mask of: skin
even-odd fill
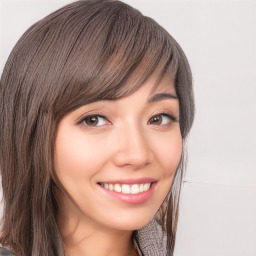
[[[66,115],[59,123],[55,146],[55,163],[56,175],[59,180],[59,189],[54,189],[59,207],[57,218],[58,225],[62,234],[67,255],[85,255],[104,256],[109,255],[114,256],[131,255],[131,239],[132,231],[141,228],[150,222],[165,198],[171,186],[181,156],[182,146],[182,139],[178,120],[179,114],[179,103],[177,98],[165,97],[157,97],[156,95],[165,93],[177,96],[171,78],[166,74],[155,90],[154,85],[157,77],[153,74],[134,94],[114,101],[105,101],[95,102],[81,107]],[[148,177],[157,180],[153,194],[146,202],[139,204],[131,204],[125,203],[109,195],[98,183],[113,180],[136,179]],[[93,127],[86,117],[97,114],[107,118],[97,118]],[[160,113],[166,113],[177,118],[176,122]]]

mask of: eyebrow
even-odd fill
[[[147,102],[149,103],[153,103],[154,102],[163,100],[168,99],[178,99],[177,96],[174,95],[169,93],[158,93],[160,94],[156,94],[151,97]]]

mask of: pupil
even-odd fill
[[[89,118],[88,116],[87,123],[89,125],[97,125],[98,121],[98,118],[95,116],[90,116]]]
[[[156,124],[160,124],[161,122],[162,121],[160,116],[154,116],[152,122]]]

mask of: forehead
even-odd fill
[[[163,66],[159,65],[158,66],[153,72],[146,80],[142,85],[142,86],[146,84],[151,84],[151,94],[157,93],[161,91],[162,92],[168,92],[172,93],[176,95],[175,88],[175,79],[177,70],[176,69],[175,65],[172,64],[171,63],[165,71]]]
[[[153,74],[150,77],[145,83],[146,85],[147,81],[150,85],[151,83],[151,93],[149,94],[153,94],[161,92],[171,93],[175,95],[176,97],[176,93],[174,83],[174,78],[171,72],[166,72],[163,76],[159,78],[159,75]]]
[[[169,74],[165,74],[161,79],[162,80],[159,80],[159,76],[155,75],[150,76],[139,88],[139,89],[134,92],[133,93],[120,98],[115,101],[116,102],[125,102],[127,98],[128,102],[130,100],[137,100],[138,103],[149,103],[161,100],[162,99],[177,99],[177,95],[176,94],[174,85],[173,80]]]

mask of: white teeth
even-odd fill
[[[145,191],[149,190],[150,186],[150,183],[147,183],[143,185],[143,187],[144,191]]]
[[[138,194],[140,192],[139,187],[139,185],[135,184],[131,186],[131,194]]]
[[[121,192],[122,190],[121,186],[119,184],[115,184],[114,187],[114,191],[117,192]]]
[[[130,186],[126,184],[123,184],[122,187],[122,193],[126,194],[130,194],[131,190]]]
[[[151,183],[137,184],[116,184],[100,183],[104,188],[108,190],[113,191],[120,193],[127,194],[137,194],[142,193],[148,191],[151,185]]]

